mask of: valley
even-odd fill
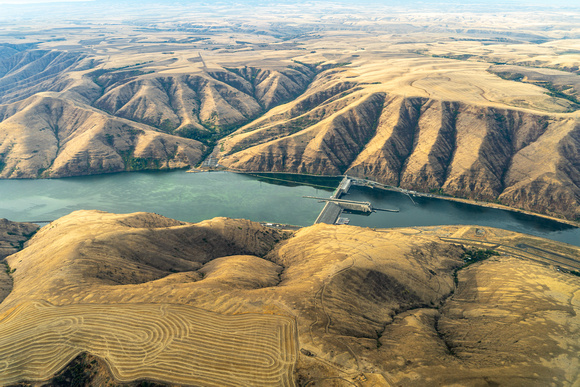
[[[74,16],[49,27],[31,8],[27,27],[11,22],[8,5],[0,42],[0,178],[51,178],[116,172],[196,167],[211,154],[220,165],[236,171],[286,172],[327,175],[348,174],[396,187],[491,202],[575,221],[580,215],[580,190],[578,105],[580,49],[575,9],[544,15],[532,7],[524,12],[529,25],[522,22],[521,15],[499,7],[498,13],[488,13],[466,6],[464,12],[446,13],[437,5],[423,5],[411,14],[383,4],[375,13],[361,6],[321,2],[305,13],[298,4],[285,3],[283,8],[193,5],[176,8],[153,3],[125,14],[107,3],[66,7]],[[60,7],[54,6],[45,12],[58,14]],[[109,17],[110,23],[97,23],[99,17]]]

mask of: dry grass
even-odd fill
[[[113,379],[120,383],[144,379],[175,384],[212,385],[254,385],[305,384],[340,378],[362,386],[396,384],[415,386],[451,383],[476,386],[488,380],[499,383],[543,386],[552,382],[569,387],[578,378],[575,362],[580,345],[577,339],[579,278],[566,271],[580,268],[580,249],[568,245],[492,228],[457,226],[373,230],[347,226],[318,225],[298,230],[291,237],[247,221],[218,218],[193,225],[145,213],[118,215],[92,211],[79,211],[56,221],[37,232],[27,248],[7,259],[15,271],[13,292],[0,305],[0,385],[27,380],[46,381],[80,353],[89,353],[106,363]],[[456,288],[453,271],[462,265],[463,246],[474,249],[491,248],[501,253],[484,262],[459,270]]]

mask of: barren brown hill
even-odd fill
[[[454,63],[447,59],[422,59],[412,55],[392,61],[392,67],[379,68],[376,58],[360,54],[353,64],[345,67],[339,64],[309,65],[284,61],[267,69],[252,66],[230,67],[217,65],[194,69],[188,74],[179,69],[169,72],[142,65],[132,69],[82,70],[93,62],[85,57],[78,68],[58,77],[67,79],[60,93],[44,92],[20,101],[0,106],[1,176],[9,178],[58,177],[132,170],[173,168],[196,165],[215,145],[218,140],[241,126],[236,132],[220,142],[221,164],[234,169],[248,171],[271,171],[337,175],[346,173],[392,185],[423,191],[433,191],[477,200],[498,201],[510,206],[576,220],[580,215],[579,125],[576,114],[564,113],[574,106],[564,93],[549,95],[538,85],[501,78],[486,71],[486,67],[475,63]],[[578,75],[551,70],[549,84],[562,88]],[[58,55],[52,63],[65,60]]]
[[[427,192],[441,192],[456,196],[489,201],[498,200],[510,206],[575,219],[580,216],[580,170],[578,166],[580,143],[580,123],[576,118],[537,113],[493,106],[485,106],[421,97],[406,97],[378,91],[372,92],[358,91],[354,85],[339,83],[330,92],[326,89],[314,89],[294,104],[271,118],[243,128],[223,143],[224,155],[220,162],[231,168],[248,171],[271,171],[337,175],[346,174],[371,179],[390,185]]]
[[[345,226],[316,225],[291,233],[266,228],[248,221],[218,218],[193,225],[145,213],[118,215],[94,211],[77,211],[42,228],[22,251],[7,258],[15,285],[11,293],[0,305],[0,384],[49,381],[54,386],[80,374],[89,385],[124,383],[131,385],[144,380],[173,385],[317,385],[321,386],[466,385],[574,385],[578,380],[578,304],[580,251],[570,246],[497,229],[454,226],[445,227],[374,230]],[[494,248],[500,255],[490,255],[485,248]],[[479,257],[489,259],[464,266]]]
[[[114,117],[83,104],[49,95],[38,95],[17,103],[0,107],[0,115],[5,118],[0,124],[0,153],[3,157],[0,176],[6,178],[58,177],[104,173],[129,170],[182,168],[199,162],[205,147],[200,142],[163,133],[145,125]]]
[[[16,102],[29,97],[39,92],[50,91],[58,92],[64,90],[72,81],[66,76],[67,72],[79,69],[85,56],[62,51],[48,50],[28,50],[26,45],[7,47],[0,44],[0,104]]]
[[[251,67],[208,70],[206,74],[191,76],[187,75],[175,76],[149,76],[131,77],[129,72],[129,79],[118,79],[118,73],[106,73],[95,78],[95,82],[104,86],[104,95],[94,102],[95,106],[117,116],[149,124],[179,135],[204,138],[203,133],[208,132],[207,137],[211,136],[215,130],[222,131],[234,127],[238,127],[256,117],[266,109],[292,99],[304,90],[315,74],[311,69],[303,65],[297,65],[292,68],[283,68],[279,70],[267,70]]]
[[[0,72],[0,95],[4,97],[0,112],[0,176],[6,178],[62,177],[132,170],[181,168],[198,164],[204,152],[215,145],[215,141],[273,106],[294,98],[304,90],[314,76],[315,70],[305,65],[266,69],[245,66],[240,68],[217,68],[192,75],[186,74],[162,75],[136,69],[94,69],[95,60],[56,51],[25,50],[21,52],[13,50],[0,63],[5,69]],[[46,66],[44,72],[37,70]]]

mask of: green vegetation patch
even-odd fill
[[[553,84],[549,82],[537,82],[540,86],[545,88],[549,91],[547,94],[553,97],[565,99],[573,103],[575,109],[580,109],[580,100],[576,96],[568,94],[563,92],[563,87],[558,87]]]
[[[497,251],[489,249],[468,249],[460,256],[463,261],[463,265],[455,269],[453,273],[454,282],[457,287],[458,284],[458,271],[467,267],[473,264],[487,259],[493,256],[499,256],[499,253]]]
[[[430,56],[438,58],[443,58],[459,60],[467,60],[473,57],[475,55],[469,54],[453,54],[450,53],[446,54],[433,54]]]
[[[499,256],[499,253],[497,251],[489,249],[468,249],[463,253],[461,257],[464,262],[463,268],[468,266],[474,263],[490,258],[492,256]]]
[[[565,273],[580,277],[580,271],[572,270],[561,268],[560,269],[561,271]]]
[[[68,367],[64,369],[62,373],[56,376],[52,381],[51,386],[76,386],[81,387],[90,385],[97,371],[96,368],[96,362],[89,362],[86,354],[81,354],[70,363]]]
[[[493,72],[491,73],[495,74],[501,78],[507,80],[517,81],[521,81],[524,79],[525,75],[521,74],[522,73],[505,72]]]
[[[127,70],[123,71],[123,70],[140,64],[135,65],[109,69],[98,69],[91,72],[86,75],[94,81],[99,87],[105,88],[117,83],[125,83],[141,75],[149,74],[155,71],[144,71],[135,69]]]
[[[178,126],[171,121],[172,120],[166,119],[162,121],[161,121],[158,127],[158,128],[164,132],[172,134],[177,127]]]
[[[5,270],[6,274],[10,275],[14,273],[16,271],[15,267],[13,270],[5,260],[3,263],[5,266]]]
[[[318,120],[309,118],[302,116],[304,117],[299,117],[290,121],[286,124],[282,126],[286,132],[286,135],[291,135],[301,131],[319,122]]]
[[[127,171],[138,171],[154,169],[159,169],[161,166],[161,160],[157,159],[144,158],[138,157],[134,157],[132,151],[118,151],[124,161],[125,167]]]
[[[196,140],[204,144],[209,146],[214,145],[217,140],[221,138],[221,134],[218,132],[214,132],[207,130],[201,129],[191,126],[186,126],[181,128],[176,132],[179,136]]]

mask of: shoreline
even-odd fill
[[[580,222],[560,218],[553,216],[515,208],[500,204],[470,199],[460,198],[410,190],[402,188],[390,186],[374,181],[351,176],[352,180],[363,181],[368,184],[358,184],[361,186],[366,186],[370,188],[375,188],[398,193],[417,196],[458,202],[471,205],[501,210],[514,212],[545,219],[568,225],[573,227],[580,228]],[[303,174],[291,172],[270,172],[258,171],[260,172],[232,170],[226,169],[221,171],[251,175],[272,174],[302,176],[324,178],[336,178],[346,176],[344,175],[321,175]],[[303,184],[300,182],[296,181],[296,184]],[[304,185],[310,185],[306,183]]]
[[[387,186],[381,183],[365,180],[374,183],[374,186],[369,186],[369,188],[376,188],[388,191],[417,196],[458,202],[471,205],[502,210],[519,213],[531,216],[542,218],[575,227],[580,229],[580,222],[577,222],[548,215],[511,207],[505,205],[471,199],[460,198],[435,194],[420,192],[397,187]],[[357,179],[361,181],[366,179]]]

